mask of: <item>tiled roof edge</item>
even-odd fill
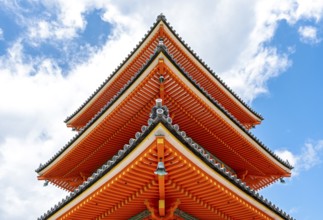
[[[264,205],[285,219],[293,220],[293,218],[277,206],[265,198],[261,195],[255,190],[251,188],[244,182],[238,178],[225,168],[221,166],[221,164],[216,162],[202,146],[195,142],[191,138],[186,135],[185,131],[181,131],[179,125],[169,123],[169,119],[167,123],[162,122],[172,133],[179,140],[186,146],[196,155],[198,156],[212,168],[232,183]]]
[[[165,16],[163,14],[159,14],[161,15],[158,15],[156,20],[141,40],[133,49],[128,55],[118,66],[108,78],[90,95],[87,99],[74,113],[67,117],[64,121],[66,123],[71,119],[80,111],[85,107],[88,102],[103,88],[120,69],[130,58],[139,48],[143,43],[156,27],[159,22],[162,21],[166,24],[169,29],[173,34],[184,46],[201,64],[205,68],[210,72],[212,76],[213,76],[238,100],[249,110],[258,117],[262,120],[263,120],[263,118],[260,114],[256,112],[246,103],[229,87],[222,80],[190,47],[179,35],[173,28],[167,20]]]
[[[79,195],[93,184],[99,179],[111,170],[112,168],[132,151],[160,122],[161,118],[157,118],[155,119],[149,118],[148,122],[148,126],[144,125],[141,128],[141,132],[136,132],[135,137],[129,139],[129,144],[124,144],[123,149],[119,150],[118,153],[105,163],[98,169],[84,182],[80,185],[64,199],[49,210],[38,219],[39,220],[46,219],[51,216],[61,208],[68,204],[71,200]],[[170,119],[166,119],[167,123],[171,123]]]
[[[94,115],[92,119],[63,147],[53,156],[44,164],[40,164],[40,165],[35,171],[37,173],[44,169],[63,153],[69,146],[73,143],[109,108],[132,84],[158,55],[161,51],[165,55],[180,72],[202,93],[216,106],[226,115],[239,127],[248,135],[255,141],[267,152],[271,155],[282,164],[288,168],[293,170],[293,168],[289,163],[284,161],[277,155],[271,150],[267,147],[256,137],[241,124],[232,114],[228,111],[216,100],[200,85],[196,83],[188,73],[179,65],[175,61],[169,53],[168,55],[167,48],[163,45],[158,45],[154,55],[152,55],[148,61],[142,67],[124,86],[98,113]]]
[[[152,56],[150,58],[138,71],[124,86],[124,87],[120,89],[117,93],[106,105],[102,107],[100,111],[96,113],[88,123],[65,145],[53,156],[44,164],[40,164],[40,166],[34,171],[37,172],[37,173],[41,171],[54,161],[57,158],[72,144],[93,124],[96,120],[100,118],[110,106],[114,104],[117,99],[124,93],[141,74],[141,73],[145,71],[146,67],[149,66],[152,61],[158,56],[160,50],[156,50],[155,54]]]
[[[208,70],[215,79],[220,82],[220,84],[230,92],[237,100],[241,102],[243,106],[244,106],[255,115],[262,120],[264,119],[263,116],[255,111],[244,101],[227,85],[226,84],[204,61],[198,56],[195,52],[182,38],[173,28],[170,23],[166,20],[165,16],[163,16],[163,21],[167,26],[169,29],[173,34],[184,46],[200,63],[204,68]]]
[[[293,168],[289,163],[289,162],[283,160],[270,149],[266,146],[256,137],[248,130],[227,110],[210,94],[198,83],[193,78],[178,64],[176,62],[172,57],[171,55],[167,53],[167,49],[166,51],[164,47],[163,53],[172,63],[196,88],[211,102],[216,106],[227,116],[239,127],[250,137],[260,146],[267,152],[283,165],[289,169],[293,169]]]
[[[70,120],[89,103],[92,98],[109,82],[113,77],[122,67],[133,55],[140,47],[144,42],[147,38],[153,31],[161,20],[164,20],[160,17],[163,15],[159,15],[156,20],[144,36],[140,41],[133,49],[128,55],[117,67],[112,73],[111,75],[106,78],[106,79],[87,99],[78,109],[64,120],[65,124],[66,123]]]
[[[148,122],[148,126],[142,126],[141,131],[136,133],[134,138],[130,138],[129,143],[124,145],[123,149],[119,150],[117,154],[115,155],[97,170],[84,182],[64,199],[57,204],[40,217],[39,216],[38,220],[42,220],[47,219],[87,189],[108,172],[125,157],[154,129],[160,122],[179,140],[186,146],[191,150],[212,168],[232,183],[245,192],[270,209],[283,218],[290,220],[295,220],[292,217],[258,193],[252,189],[239,179],[213,160],[208,153],[206,153],[205,149],[193,141],[190,137],[186,136],[185,132],[180,130],[177,124],[173,125],[171,117],[166,117],[163,115],[159,115],[154,118],[149,118]]]

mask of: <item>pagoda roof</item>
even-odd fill
[[[164,38],[166,44],[169,48],[169,53],[177,63],[187,70],[196,81],[206,90],[226,109],[232,114],[248,129],[260,123],[263,117],[257,113],[226,85],[214,71],[188,46],[167,21],[165,15],[159,15],[156,21],[140,42],[120,65],[116,69],[96,90],[76,111],[65,120],[68,126],[78,129],[82,128],[103,106],[115,96],[118,91],[141,69],[143,64],[152,56],[160,38]]]
[[[164,57],[166,61],[170,62],[195,89],[205,97],[207,101],[222,113],[230,122],[237,129],[241,132],[249,139],[256,144],[259,149],[267,153],[272,160],[276,161],[288,170],[292,168],[290,164],[284,161],[262,143],[251,133],[236,119],[226,110],[209,94],[190,77],[190,75],[181,68],[177,64],[168,53],[166,46],[159,46],[154,54],[137,74],[118,92],[116,96],[105,105],[88,123],[77,135],[73,138],[57,153],[46,163],[35,170],[41,174],[51,165],[63,158],[63,154],[66,154],[72,150],[76,144],[75,143],[79,144],[79,149],[89,147],[86,145],[82,145],[85,139],[88,139],[90,135],[94,135],[93,138],[97,139],[104,135],[97,132],[90,133],[90,129],[98,127],[103,123],[107,123],[106,117],[108,113],[111,115],[115,109],[112,105],[121,105],[121,102],[130,109],[134,102],[130,100],[129,103],[121,100],[124,95],[129,88],[142,79],[138,80],[145,72],[150,72],[146,68],[152,68],[151,64],[160,58],[160,56]],[[280,178],[285,175],[281,174],[265,180],[254,187],[259,189]],[[149,112],[154,103],[151,103],[148,99],[148,107],[144,105],[136,107],[142,111],[141,118],[145,118]],[[134,134],[136,128],[138,129],[144,122],[138,119],[136,123],[132,121],[132,124],[137,126],[129,126],[128,134]],[[254,157],[259,157],[259,150],[255,151],[250,151],[250,149],[236,149],[242,152],[246,151],[247,156],[251,156],[250,153],[254,152]],[[88,153],[84,151],[84,155],[72,159],[74,160],[83,160],[83,158],[93,151],[96,153],[97,149],[88,149]],[[200,142],[203,146],[207,146],[207,144],[202,144],[204,137],[203,138],[195,136],[197,132],[190,133],[190,135]],[[130,136],[119,134],[124,136],[116,143],[120,145],[126,143],[126,138]],[[67,189],[72,190],[77,186],[70,188],[59,183],[54,181],[53,183]],[[184,127],[180,120],[179,124],[189,133],[188,127],[193,125],[191,124]],[[153,87],[157,86],[147,83],[144,86]],[[96,168],[100,166],[103,162],[97,162]],[[151,94],[153,102],[156,97],[154,94]],[[154,76],[150,76],[150,80],[155,80]],[[106,128],[98,128],[100,132]],[[135,109],[132,111],[136,112],[140,110]],[[92,160],[91,166],[95,167]],[[216,125],[214,120],[213,128]],[[119,117],[123,117],[121,112]],[[93,170],[88,172],[92,174]],[[167,104],[172,105],[171,102]],[[221,128],[225,131],[224,127]],[[238,135],[237,138],[241,138]],[[211,151],[213,150],[209,149],[207,150]],[[245,161],[248,159],[242,159]],[[107,155],[106,152],[103,154]],[[111,127],[114,122],[112,122]],[[114,155],[110,153],[109,155]],[[217,156],[214,152],[213,154]]]
[[[38,220],[51,219],[74,219],[74,215],[84,218],[99,219],[103,218],[110,219],[126,219],[143,211],[143,216],[147,214],[143,205],[143,198],[154,198],[157,194],[152,192],[158,191],[158,184],[154,178],[153,172],[158,162],[158,158],[153,159],[156,155],[156,149],[151,148],[157,138],[162,138],[166,140],[168,146],[165,155],[165,162],[166,168],[169,173],[169,178],[165,180],[166,193],[172,196],[180,197],[183,201],[177,213],[186,212],[200,219],[237,219],[243,216],[247,219],[293,219],[292,217],[248,186],[211,157],[206,150],[180,130],[164,112],[148,119],[148,126],[143,126],[141,130],[115,155],[98,169],[82,184],[60,202],[41,216]],[[124,189],[133,190],[131,195]],[[193,183],[197,180],[198,188]],[[128,184],[126,188],[124,184]],[[100,203],[104,203],[103,207]]]

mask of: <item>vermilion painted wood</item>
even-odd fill
[[[122,72],[112,79],[111,83],[92,99],[92,103],[85,106],[84,111],[71,119],[67,122],[67,126],[79,129],[85,126],[88,121],[109,101],[146,62],[154,52],[160,38],[163,38],[169,52],[169,53],[173,55],[174,60],[180,65],[210,94],[245,126],[249,128],[260,123],[260,119],[256,119],[251,116],[251,113],[237,104],[238,101],[229,97],[226,92],[215,83],[215,79],[213,79],[197,65],[197,61],[189,57],[174,40],[172,36],[168,34],[164,29],[165,28],[162,22],[156,26],[159,30],[147,43],[146,41],[144,48],[129,62],[128,66],[124,68]]]
[[[199,165],[193,163],[170,144],[166,140],[165,145],[165,164],[168,174],[165,178],[166,216],[169,212],[172,204],[179,198],[181,204],[177,207],[199,219],[211,220],[218,219],[272,219],[263,212],[259,210],[252,204],[241,198],[227,187],[217,181],[200,169]],[[144,203],[147,199],[156,211],[158,208],[158,202],[160,195],[157,176],[154,174],[158,161],[156,141],[154,142],[127,167],[86,198],[67,211],[65,214],[58,219],[107,219],[120,220],[127,219],[147,209]],[[145,170],[146,175],[139,175]],[[151,164],[144,162],[149,160]],[[176,163],[169,163],[172,161],[176,161]]]
[[[243,180],[254,189],[259,189],[268,185],[283,176],[291,175],[276,165],[273,161],[258,150],[246,139],[241,135],[241,131],[235,129],[223,118],[219,115],[194,93],[191,88],[182,81],[174,72],[161,62],[148,75],[106,118],[102,119],[98,125],[85,137],[80,137],[81,141],[67,154],[60,160],[56,162],[49,170],[39,177],[41,179],[46,179],[58,186],[68,190],[73,190],[105,162],[113,156],[138,131],[140,131],[141,126],[147,124],[149,113],[160,93],[160,86],[158,81],[160,74],[160,68],[164,68],[164,94],[165,98],[164,103],[170,110],[170,115],[174,116],[173,121],[178,124],[186,133],[198,143],[233,169],[239,176],[248,171],[247,178]]]

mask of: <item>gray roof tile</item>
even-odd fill
[[[130,86],[144,71],[149,65],[158,55],[159,53],[163,53],[173,64],[192,84],[196,86],[198,90],[202,93],[216,106],[250,137],[279,162],[290,169],[294,168],[286,161],[284,161],[267,147],[256,137],[248,130],[228,111],[216,100],[209,94],[198,84],[191,78],[189,74],[182,69],[180,69],[178,65],[171,57],[168,53],[166,48],[164,46],[158,45],[156,50],[154,54],[136,74],[127,83],[118,93],[118,95],[115,95],[84,127],[64,146],[49,160],[44,164],[42,164],[34,171],[39,172],[45,168],[53,162],[57,158],[73,143],[110,107]]]
[[[119,70],[127,61],[139,48],[144,42],[146,39],[148,37],[158,24],[161,21],[165,23],[166,25],[174,35],[184,46],[212,75],[214,77],[235,97],[249,110],[254,114],[261,119],[263,119],[263,118],[260,114],[256,112],[245,102],[229,87],[228,87],[222,79],[208,66],[207,65],[191,48],[179,35],[170,24],[167,20],[165,16],[163,14],[159,14],[155,22],[150,28],[145,35],[141,40],[136,46],[128,55],[118,66],[110,76],[98,87],[82,105],[72,114],[70,116],[66,118],[64,122],[67,122],[75,116],[81,109],[85,107],[87,103],[89,103],[92,98],[102,89]]]
[[[259,193],[252,189],[234,175],[229,172],[223,167],[218,163],[213,160],[209,157],[205,157],[207,151],[196,143],[190,138],[183,134],[185,132],[180,130],[178,125],[172,124],[171,120],[168,120],[169,116],[166,114],[161,115],[153,114],[154,116],[153,118],[149,118],[148,122],[148,126],[145,126],[145,130],[135,137],[130,139],[129,144],[125,144],[123,149],[121,150],[114,156],[104,164],[97,170],[84,182],[79,186],[64,199],[41,216],[37,220],[42,220],[47,219],[83,192],[97,181],[103,176],[107,173],[138,145],[142,140],[145,137],[160,123],[161,123],[180,141],[196,154],[212,168],[217,172],[227,179],[231,182],[241,190],[248,194],[261,203],[283,218],[289,220],[293,220],[294,218],[284,212],[261,195]]]

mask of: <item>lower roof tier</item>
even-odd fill
[[[248,185],[255,189],[260,189],[282,177],[290,176],[290,167],[269,150],[241,125],[215,101],[201,89],[195,85],[193,81],[173,63],[167,57],[167,53],[164,51],[151,58],[150,65],[139,74],[111,101],[101,111],[94,119],[51,160],[37,170],[40,179],[47,180],[67,190],[73,190],[80,184],[109,158],[110,158],[139,130],[142,125],[146,124],[147,118],[156,98],[162,97],[164,103],[168,108],[173,121],[178,124],[193,140],[231,167]],[[164,81],[161,86],[160,79],[162,75]]]
[[[175,126],[171,125],[169,120],[162,116],[152,120],[149,126],[129,145],[122,150],[93,174],[88,180],[81,185],[72,193],[41,217],[39,219],[114,219],[130,219],[140,213],[144,213],[144,217],[135,219],[186,219],[180,216],[190,216],[194,219],[216,220],[225,219],[293,219],[291,217],[253,190],[246,186],[243,182],[232,175],[203,153],[195,149],[193,143],[182,136]],[[157,166],[161,169],[165,168],[167,176],[155,171]]]

